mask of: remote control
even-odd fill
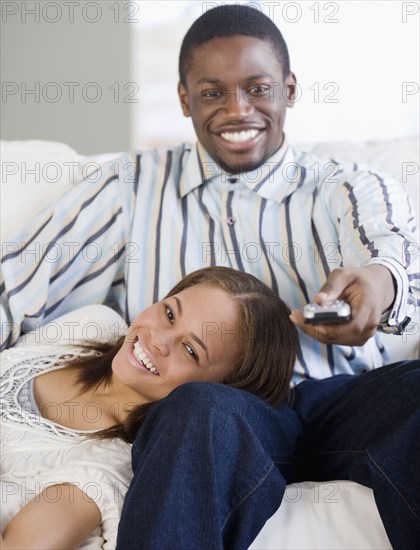
[[[337,323],[341,323],[349,321],[351,317],[351,312],[349,304],[341,300],[337,300],[333,301],[329,301],[322,304],[311,303],[306,305],[303,310],[305,321],[305,323],[315,324],[322,323],[328,324]]]

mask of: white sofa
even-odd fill
[[[378,513],[371,490],[349,481],[336,481],[317,483],[310,481],[288,486],[283,503],[276,513],[267,523],[251,547],[253,550],[278,549],[386,549],[391,547]],[[92,172],[103,162],[117,156],[117,153],[89,156],[80,155],[67,145],[52,141],[1,141],[2,182],[1,187],[1,230],[2,252],[7,250],[8,242],[26,221],[55,199]],[[383,142],[308,144],[302,146],[322,156],[368,164],[376,170],[390,172],[401,181],[412,198],[415,208],[419,215],[419,143],[417,138],[403,138]],[[419,318],[410,323],[408,334],[398,336],[385,336],[392,360],[419,357]]]

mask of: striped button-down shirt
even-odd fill
[[[254,171],[233,176],[222,171],[199,144],[129,154],[102,166],[41,214],[32,226],[9,244],[2,260],[1,306],[3,348],[12,345],[21,334],[74,309],[90,303],[107,303],[119,311],[129,323],[143,309],[164,296],[182,276],[197,269],[212,265],[228,266],[254,274],[270,286],[293,308],[302,308],[320,288],[331,270],[337,267],[362,266],[378,263],[389,268],[396,282],[396,298],[387,322],[391,326],[402,322],[410,308],[418,302],[419,276],[415,265],[417,242],[414,214],[410,202],[401,185],[393,178],[329,159],[322,160],[308,153],[296,151],[284,141],[282,147],[265,163]],[[295,369],[295,383],[308,377],[321,378],[340,373],[357,373],[385,364],[386,354],[377,334],[362,347],[325,345],[301,333],[300,348]]]

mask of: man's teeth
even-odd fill
[[[133,353],[136,358],[151,372],[154,374],[159,375],[158,371],[150,360],[142,347],[139,342],[138,340],[134,345],[133,349]]]
[[[225,132],[221,133],[221,136],[226,140],[231,142],[238,143],[244,142],[255,137],[258,133],[258,130],[253,129],[251,130],[244,131],[238,132]]]

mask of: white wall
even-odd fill
[[[419,21],[418,2],[384,1],[347,1],[325,2],[305,1],[297,2],[261,0],[260,2],[240,2],[260,8],[276,22],[288,43],[292,69],[297,76],[301,91],[301,97],[293,109],[289,111],[285,129],[291,142],[311,141],[384,139],[419,134]],[[192,22],[208,8],[224,2],[158,1],[140,3],[140,22],[133,26],[133,54],[132,79],[139,82],[141,102],[134,106],[131,145],[135,148],[195,139],[190,120],[182,116],[176,96],[178,55],[182,39]]]

